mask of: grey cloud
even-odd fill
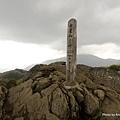
[[[71,13],[72,15],[72,12],[69,7],[62,7],[56,11],[52,8],[52,4],[48,0],[44,1],[45,0],[37,1],[39,0],[34,0],[34,2],[30,0],[27,0],[27,2],[22,0],[20,1],[12,0],[11,2],[11,0],[7,2],[2,1],[0,5],[1,11],[0,10],[1,17],[0,21],[1,31],[3,31],[5,32],[1,35],[2,39],[11,39],[20,41],[24,42],[47,43],[51,42],[62,36],[65,32],[64,28],[61,27],[64,22]]]
[[[104,8],[108,9],[112,9],[113,7],[113,9],[117,7],[120,7],[120,1],[118,0],[105,0],[104,3],[105,1]]]
[[[78,27],[79,27],[78,29],[79,39],[78,39],[81,45],[90,44],[101,44],[110,42],[119,44],[120,34],[119,36],[120,28],[120,22],[119,24],[120,16],[120,1],[116,0],[115,0],[115,4],[111,7],[108,3],[110,2],[110,5],[112,0],[104,0],[106,1],[95,2],[90,4],[90,7],[86,8],[85,12],[80,18],[79,16],[79,21],[81,21],[81,22]],[[117,18],[117,20],[110,18],[105,17],[105,13],[108,12],[110,15],[110,12],[116,8],[116,5],[118,9],[119,7],[119,13],[115,16],[119,16]],[[98,15],[101,14],[101,16]],[[104,16],[104,21],[103,19]],[[92,4],[94,5],[91,5]]]
[[[40,44],[46,44],[51,45],[52,48],[57,49],[63,49],[63,46],[65,46],[66,42],[65,43],[66,38],[67,22],[70,18],[74,17],[77,19],[78,23],[78,45],[79,47],[83,45],[90,44],[101,44],[109,42],[111,42],[119,44],[120,35],[119,34],[120,28],[120,24],[119,22],[115,22],[110,19],[106,20],[109,22],[106,22],[102,19],[107,10],[108,12],[115,9],[115,8],[119,8],[120,10],[120,1],[118,0],[91,0],[93,1],[87,0],[51,0],[53,1],[47,0],[18,0],[20,1],[14,0],[10,0],[6,1],[0,0],[0,39],[5,40],[3,39],[13,40],[19,42],[24,42]],[[118,14],[120,14],[120,11],[118,11]],[[120,15],[119,15],[117,19],[119,19]]]

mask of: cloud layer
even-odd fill
[[[24,43],[20,43],[12,41],[0,41],[0,72],[4,72],[2,71],[18,68],[22,68],[22,69],[27,67],[28,66],[32,64],[39,64],[44,61],[47,60],[51,59],[52,58],[54,59],[60,57],[64,55],[64,52],[63,54],[61,50],[61,52],[56,50],[51,49],[46,45],[40,45]]]
[[[94,44],[102,44],[110,42],[112,43],[119,44],[120,36],[119,34],[120,30],[120,0],[91,0],[93,1],[87,0],[65,0],[67,1],[61,0],[27,0],[18,0],[20,1],[12,0],[7,1],[5,0],[0,0],[0,39],[3,40],[11,40],[19,42],[33,43],[40,44],[46,44],[51,45],[51,47],[58,49],[63,49],[64,44],[66,44],[66,39],[67,21],[71,18],[73,17],[77,19],[78,23],[78,45],[79,47],[83,45]],[[59,47],[59,43],[63,43],[60,45]]]
[[[120,21],[120,0],[33,0],[7,0],[9,1],[4,0],[0,0],[0,41],[12,41],[22,43],[28,43],[37,44],[41,46],[45,45],[49,46],[49,48],[56,50],[61,50],[65,52],[66,48],[67,30],[67,21],[71,18],[75,18],[77,19],[78,49],[82,51],[78,53],[86,53],[85,47],[86,45],[89,49],[88,53],[97,54],[101,55],[100,54],[97,48],[102,49],[101,51],[104,53],[108,54],[109,49],[115,49],[112,51],[114,57],[115,56],[119,55],[120,51],[119,46],[120,48]],[[117,44],[117,47],[113,47],[114,45],[116,46]],[[93,49],[94,47],[94,51],[92,51]]]

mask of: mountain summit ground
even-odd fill
[[[106,68],[96,67],[92,67],[84,65],[77,65],[76,74],[76,80],[79,85],[72,89],[67,89],[63,86],[66,79],[66,62],[56,62],[51,64],[47,65],[42,64],[36,65],[28,71],[24,77],[24,81],[20,84],[11,88],[7,88],[3,85],[0,86],[0,119],[3,120],[120,120],[120,75],[117,71]]]

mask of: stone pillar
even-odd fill
[[[77,43],[77,21],[75,19],[71,19],[68,21],[67,36],[67,57],[66,72],[66,80],[65,85],[68,86],[75,86],[76,84],[75,77],[76,63],[76,58],[77,52],[76,54],[77,49],[76,51]]]

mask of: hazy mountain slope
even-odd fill
[[[109,66],[113,64],[120,64],[120,60],[110,59],[103,59],[93,55],[85,54],[81,54],[83,55],[78,55],[77,62],[79,64],[83,64],[95,67],[104,66]]]
[[[95,67],[100,66],[108,66],[114,64],[120,64],[120,60],[110,59],[103,59],[93,55],[87,54],[80,54],[82,55],[78,55],[77,58],[77,64],[83,64]],[[56,59],[53,60],[49,60],[42,63],[44,64],[47,64],[58,61],[66,61],[66,58],[64,57]]]
[[[105,66],[109,66],[115,64],[120,64],[120,60],[112,59],[103,59],[98,57],[94,55],[86,54],[81,54],[77,56],[77,64],[82,64],[94,67]],[[48,64],[59,61],[66,61],[66,57],[60,57],[62,58],[48,60],[41,63],[44,64]],[[31,65],[25,68],[25,70],[29,70],[30,69],[34,66],[36,65],[34,64]]]
[[[18,80],[24,77],[27,73],[27,71],[20,69],[14,69],[16,70],[5,71],[7,72],[0,73],[0,80]]]

